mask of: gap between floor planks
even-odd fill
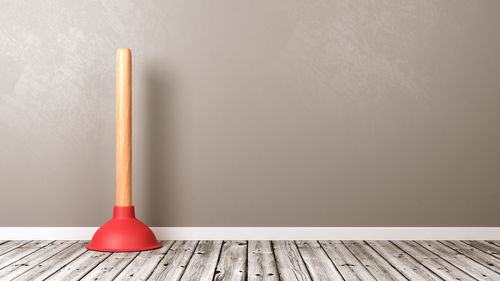
[[[252,281],[301,280],[446,280],[454,279],[465,280],[500,280],[500,243],[496,241],[263,241],[259,240],[241,241],[162,241],[163,247],[152,251],[121,253],[92,252],[84,248],[89,241],[9,241],[1,240],[0,245],[0,280],[182,280],[248,280]]]

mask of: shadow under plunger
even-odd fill
[[[158,248],[162,246],[157,240],[152,231],[143,223],[135,218],[135,213],[131,195],[131,122],[131,53],[129,49],[125,48],[121,48],[117,50],[116,73],[116,204],[114,207],[112,219],[103,225],[97,230],[87,248],[91,250],[100,251],[119,252],[148,250]]]

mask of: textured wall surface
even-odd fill
[[[115,52],[118,47],[129,47],[133,53],[133,167],[134,203],[139,217],[152,226],[500,226],[500,10],[500,1],[442,1],[438,0],[386,1],[319,0],[223,1],[54,1],[0,1],[0,226],[97,226],[110,218],[114,199],[114,78]]]

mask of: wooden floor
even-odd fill
[[[377,280],[500,280],[500,241],[162,241],[163,247],[152,251],[121,253],[113,253],[89,251],[85,247],[88,241],[0,241],[0,280],[205,280]]]

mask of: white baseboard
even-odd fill
[[[500,227],[151,227],[158,240],[500,240]],[[98,227],[0,227],[0,240],[89,240]]]

